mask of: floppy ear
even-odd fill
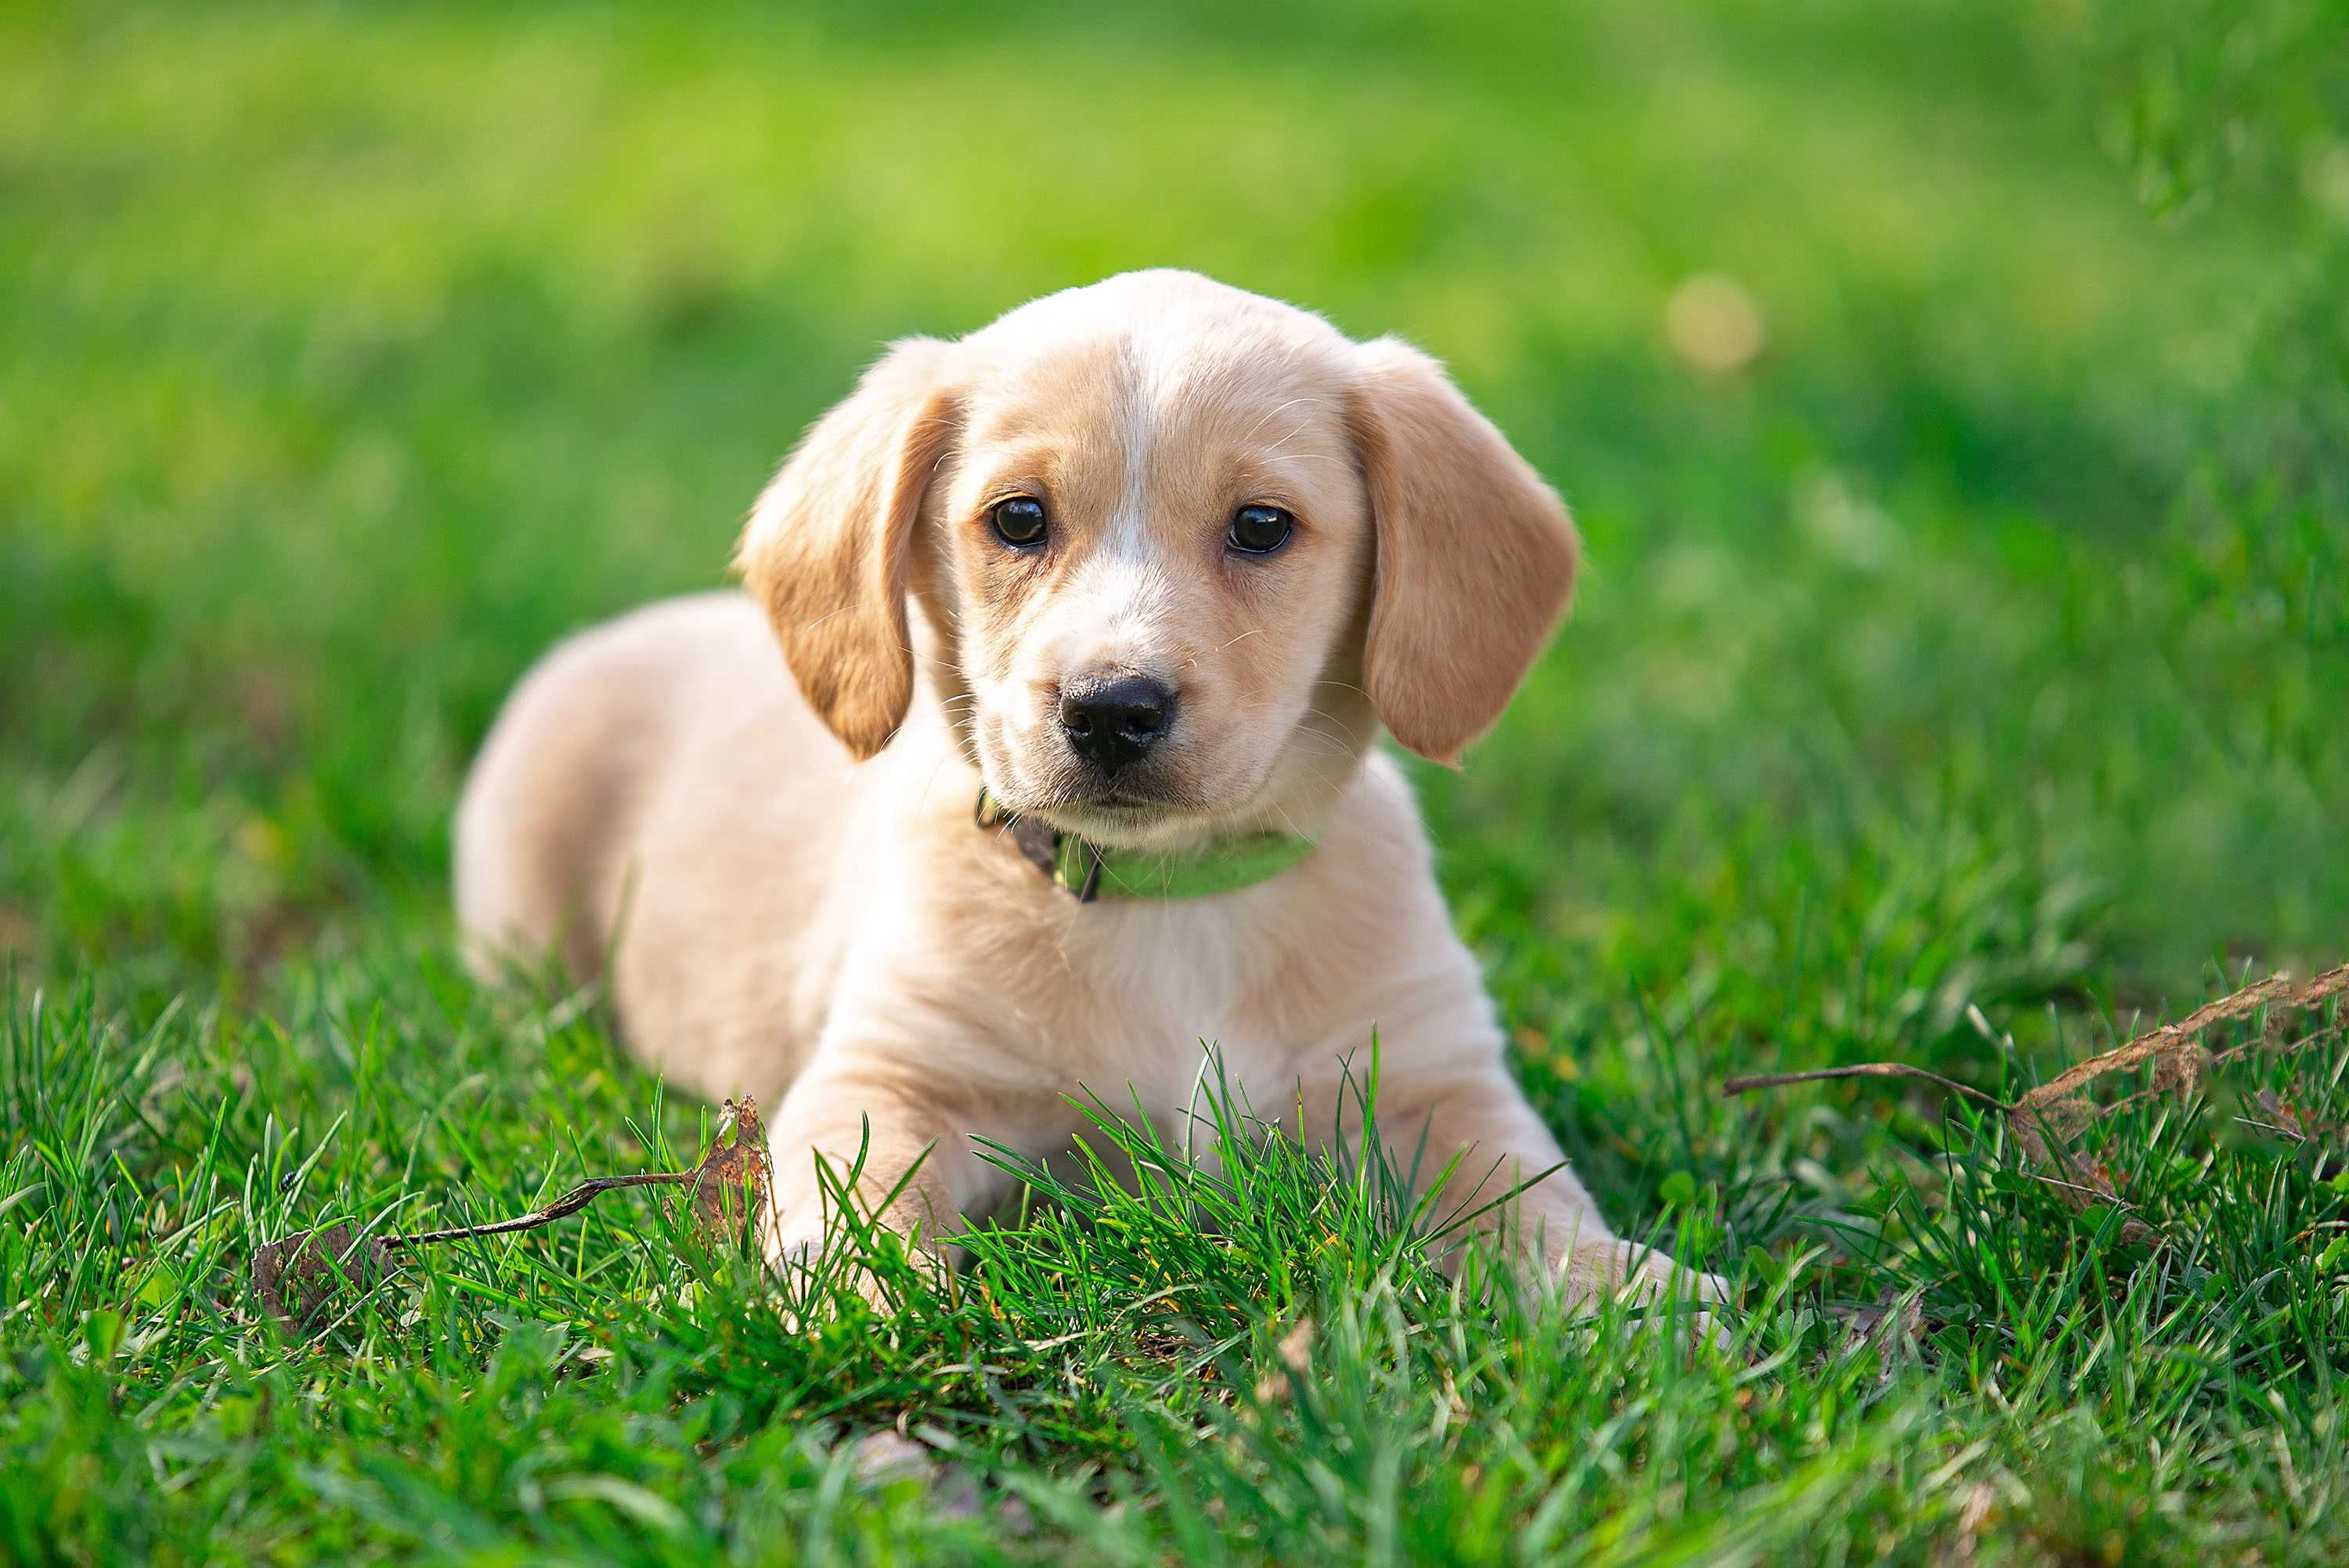
[[[1373,593],[1364,658],[1364,686],[1380,717],[1404,747],[1447,764],[1498,717],[1553,629],[1569,597],[1578,562],[1577,536],[1564,504],[1493,425],[1466,401],[1436,362],[1395,337],[1361,344],[1350,417],[1366,474],[1374,524]]]
[[[911,699],[914,674],[905,609],[908,550],[926,487],[953,435],[955,410],[941,378],[948,346],[934,338],[899,341],[865,373],[855,390],[811,429],[760,498],[741,538],[736,563],[750,592],[763,605],[803,698],[859,761],[879,751],[903,722]]]

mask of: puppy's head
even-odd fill
[[[871,757],[904,722],[916,688],[916,656],[989,789],[1004,805],[1103,843],[1164,847],[1245,826],[1303,826],[1332,803],[1381,722],[1414,752],[1449,762],[1498,716],[1566,604],[1576,566],[1576,536],[1557,498],[1425,356],[1393,338],[1354,344],[1315,315],[1185,273],[1133,273],[1035,301],[955,344],[917,338],[896,345],[809,435],[761,499],[743,538],[740,567],[769,614],[802,694],[854,756]],[[908,598],[922,611],[922,636],[908,624]]]

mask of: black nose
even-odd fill
[[[1175,694],[1164,684],[1148,676],[1132,675],[1075,681],[1062,686],[1059,719],[1072,747],[1108,773],[1139,761],[1166,732],[1172,721]]]

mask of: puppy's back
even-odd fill
[[[618,920],[644,811],[690,732],[707,726],[713,705],[732,703],[777,682],[780,665],[764,622],[750,600],[737,593],[712,593],[658,603],[573,636],[539,660],[508,697],[471,769],[454,823],[454,902],[470,965],[484,979],[555,951],[574,980],[587,981],[600,974]]]

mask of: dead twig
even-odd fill
[[[1863,1077],[1898,1077],[1924,1080],[2002,1112],[2027,1162],[2061,1171],[2062,1177],[2032,1172],[2079,1210],[2101,1204],[2133,1212],[2101,1171],[2084,1169],[2069,1158],[2068,1140],[2095,1121],[2149,1096],[2191,1090],[2220,1067],[2251,1052],[2290,1054],[2342,1036],[2349,1017],[2278,1044],[2272,1023],[2256,1037],[2214,1055],[2201,1042],[2208,1029],[2267,1009],[2304,1013],[2349,992],[2349,965],[2342,965],[2298,985],[2281,973],[2200,1006],[2176,1022],[2140,1034],[2127,1043],[2075,1064],[2011,1102],[1963,1083],[1905,1063],[1872,1062],[1806,1071],[1733,1078],[1722,1085],[1724,1097],[1805,1082]],[[2150,1064],[2155,1078],[2151,1088],[2101,1106],[2080,1091],[2105,1076]],[[2312,1133],[2342,1131],[2330,1124],[2312,1125],[2271,1094],[2261,1094],[2259,1104],[2275,1122],[2242,1120],[2304,1141]],[[2166,1239],[2146,1222],[2130,1216],[2121,1222],[2124,1242],[2149,1242]]]
[[[647,1172],[587,1179],[545,1207],[523,1215],[488,1222],[381,1238],[380,1244],[388,1248],[403,1249],[427,1244],[511,1233],[541,1227],[578,1212],[603,1192],[624,1188],[655,1185],[684,1185],[697,1180],[695,1172]]]
[[[1900,1077],[1922,1079],[2002,1110],[2013,1109],[2008,1103],[1976,1088],[1928,1070],[1900,1063],[1874,1062],[1786,1073],[1740,1077],[1726,1080],[1722,1087],[1724,1097],[1733,1097],[1753,1090],[1771,1088],[1804,1082],[1859,1077]]]
[[[347,1222],[295,1233],[255,1248],[250,1268],[250,1282],[267,1312],[307,1326],[316,1323],[339,1285],[372,1289],[398,1269],[397,1254],[427,1245],[519,1233],[546,1226],[578,1213],[605,1191],[636,1187],[684,1186],[691,1188],[688,1219],[698,1233],[712,1239],[730,1233],[753,1211],[771,1203],[766,1140],[755,1103],[727,1101],[718,1131],[699,1161],[690,1171],[643,1172],[588,1178],[542,1208],[519,1216],[428,1232],[370,1237]]]

